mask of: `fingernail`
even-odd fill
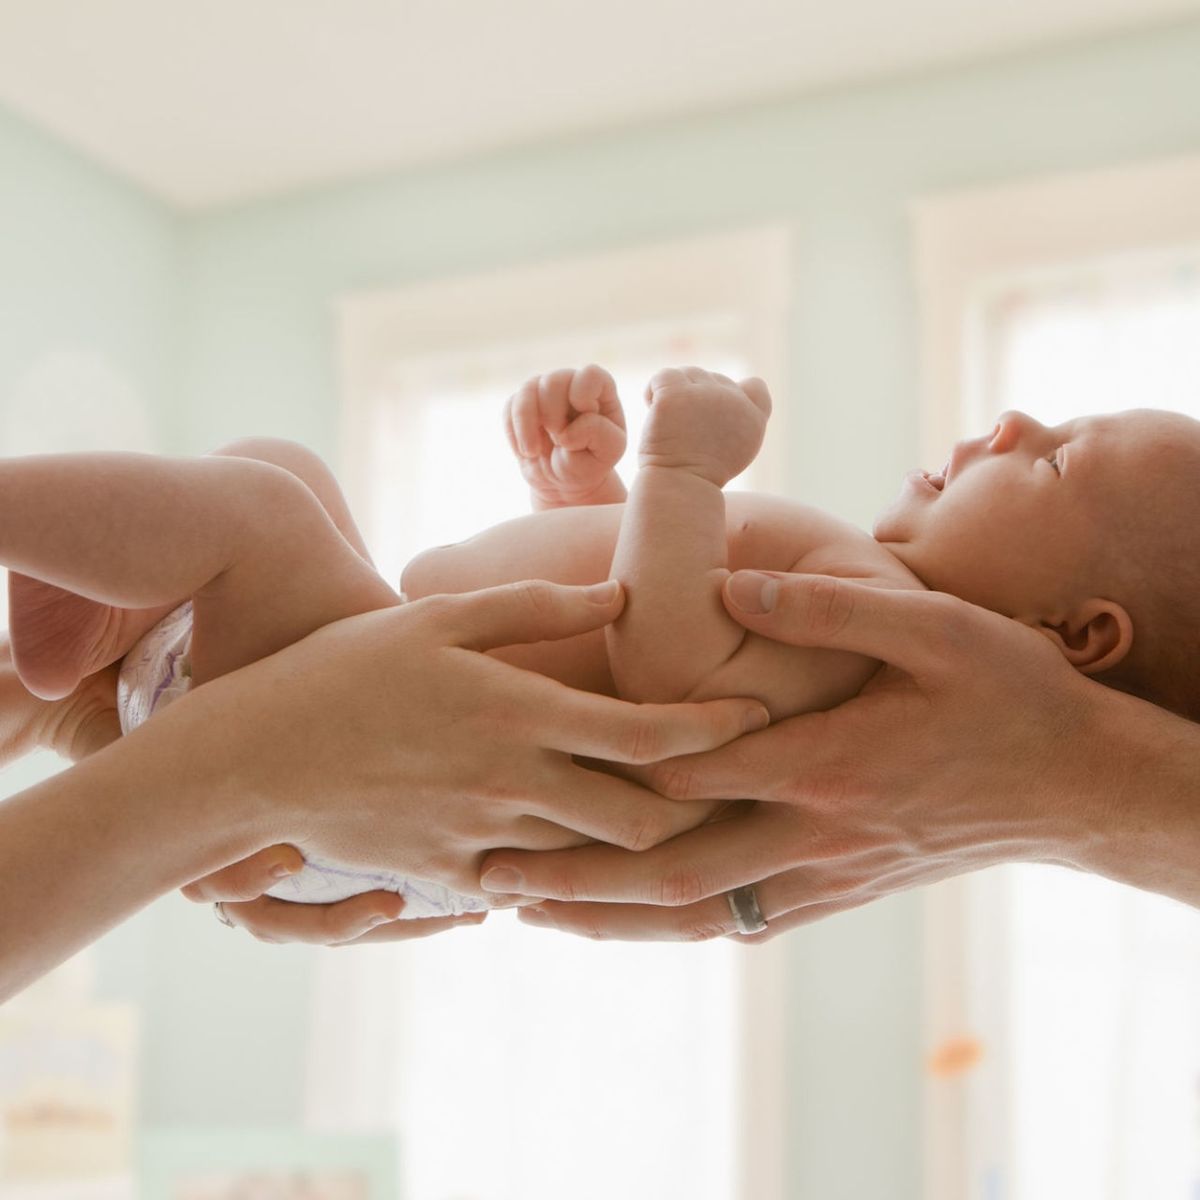
[[[735,606],[748,613],[767,613],[773,609],[778,591],[778,581],[769,576],[749,571],[741,571],[732,575],[727,586],[730,598]]]
[[[278,880],[294,874],[292,866],[284,862],[279,862],[270,868],[270,875]]]
[[[747,713],[744,724],[745,733],[754,732],[765,728],[769,725],[771,720],[769,712],[766,708],[756,708]]]
[[[553,920],[547,910],[537,906],[528,906],[521,909],[519,915],[520,919],[529,923],[540,925],[552,924]]]
[[[585,594],[591,603],[602,604],[610,604],[616,597],[620,586],[617,580],[609,580],[602,583],[589,586],[585,590]]]
[[[504,867],[496,867],[486,872],[481,879],[481,885],[485,890],[493,892],[520,892],[524,884],[524,877],[515,869]]]

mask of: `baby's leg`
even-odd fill
[[[0,464],[0,560],[18,572],[100,604],[133,609],[161,609],[194,594],[197,608],[194,660],[198,680],[209,678],[278,649],[331,620],[397,601],[395,595],[339,533],[311,490],[285,470],[240,458],[165,460],[135,454],[30,457]],[[70,679],[49,680],[65,688]]]
[[[151,609],[125,609],[101,603],[14,571],[9,573],[9,624],[13,658],[26,689],[43,698],[54,699],[71,694],[83,678],[121,659],[151,627],[187,597],[179,596],[171,602]],[[313,492],[341,534],[368,564],[369,554],[332,472],[318,456],[300,444],[281,439],[260,437],[241,439],[212,452],[216,456],[247,458],[279,466],[296,476]]]

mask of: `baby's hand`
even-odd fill
[[[666,466],[687,469],[721,487],[749,466],[761,446],[772,403],[765,383],[755,377],[736,383],[725,376],[690,367],[661,370],[652,377],[646,389],[646,401],[650,409],[639,450],[641,466]]]
[[[541,507],[548,507],[616,502],[624,499],[624,489],[612,470],[624,453],[626,441],[625,421],[612,376],[601,368],[592,364],[580,370],[564,369],[530,379],[506,404],[505,421],[508,437],[523,474]]]

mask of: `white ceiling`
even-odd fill
[[[1200,15],[1200,0],[0,0],[0,100],[174,204],[190,209],[218,205],[303,186],[686,113],[707,111],[845,82]]]

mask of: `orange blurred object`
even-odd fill
[[[979,1038],[967,1035],[947,1038],[933,1050],[927,1061],[929,1073],[939,1078],[947,1078],[962,1074],[973,1068],[983,1059],[985,1051],[984,1044]]]

